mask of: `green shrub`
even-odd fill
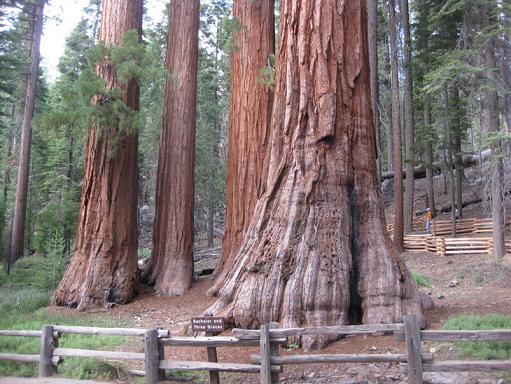
[[[488,314],[490,315],[461,315],[450,319],[445,323],[443,328],[447,330],[480,330],[503,329],[511,329],[511,315]],[[479,359],[489,360],[498,359],[511,359],[511,343],[507,342],[458,342],[456,345],[458,351],[461,356],[471,357]]]
[[[417,272],[412,272],[412,276],[417,286],[427,288],[431,287],[431,284],[427,276],[421,273]]]
[[[63,237],[59,232],[55,232],[46,244],[46,255],[36,255],[22,258],[17,261],[12,268],[10,275],[6,274],[2,266],[0,274],[0,286],[24,289],[28,287],[33,287],[42,290],[54,290],[58,285],[64,273],[68,263],[68,259],[65,253],[65,241]]]

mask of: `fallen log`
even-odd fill
[[[467,154],[462,157],[463,167],[465,168],[473,166],[489,158],[491,154],[491,148],[483,151],[479,154]],[[414,168],[414,178],[418,179],[426,177],[426,165],[420,165],[415,167]],[[433,175],[442,173],[442,162],[435,162],[432,166]],[[394,172],[392,171],[382,172],[381,181],[394,178]],[[406,176],[405,170],[403,170],[403,180]]]

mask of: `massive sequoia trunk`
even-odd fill
[[[374,130],[371,108],[365,0],[338,1],[286,0],[282,2],[281,34],[277,66],[268,169],[265,192],[258,201],[247,234],[214,305],[207,311],[226,316],[238,326],[251,328],[270,321],[279,321],[285,326],[307,326],[354,323],[384,323],[401,321],[404,313],[421,314],[417,289],[408,270],[393,246],[387,234],[376,169]],[[308,337],[303,340],[306,348],[321,348],[330,339],[321,337]]]
[[[105,306],[110,302],[125,303],[133,296],[136,281],[137,265],[137,158],[138,135],[135,127],[121,128],[120,123],[104,126],[95,120],[89,131],[86,149],[86,158],[84,170],[84,180],[74,256],[53,298],[53,304],[71,306],[83,310],[93,307]],[[121,46],[126,31],[135,30],[141,35],[142,7],[142,0],[103,0],[100,39],[107,46]],[[134,79],[124,84],[117,79],[115,67],[110,61],[102,61],[97,66],[97,75],[105,81],[107,91],[117,88],[122,90],[122,101],[133,110],[138,110],[139,100],[139,83]],[[99,105],[109,101],[96,96],[92,103]]]
[[[167,75],[164,92],[164,104],[158,162],[156,193],[156,212],[154,224],[152,257],[143,277],[151,284],[155,284],[156,293],[168,296],[182,295],[191,287],[193,274],[194,204],[194,162],[198,50],[199,0],[172,0],[170,3],[168,41],[166,64]]]
[[[390,46],[391,74],[391,102],[392,120],[393,142],[393,167],[395,174],[394,181],[394,229],[393,240],[395,245],[400,252],[404,247],[404,242],[403,233],[404,229],[403,216],[403,181],[401,145],[401,126],[399,79],[399,73],[397,54],[397,37],[396,26],[395,5],[394,0],[388,0],[388,22]]]
[[[21,131],[20,152],[18,166],[16,189],[14,207],[11,230],[11,240],[9,252],[9,266],[24,255],[24,235],[28,188],[32,137],[32,129],[31,125],[34,112],[40,53],[40,43],[43,25],[43,14],[45,2],[40,0],[28,6],[29,13],[32,18],[31,27],[32,31],[31,36],[30,64],[29,64],[26,88],[26,93]]]
[[[227,169],[225,231],[222,248],[222,256],[216,268],[217,279],[215,285],[210,289],[209,294],[216,294],[240,246],[251,219],[257,199],[261,197],[264,185],[263,172],[263,164],[269,140],[269,132],[271,116],[272,91],[269,85],[261,82],[261,70],[270,65],[270,57],[274,52],[275,29],[274,22],[274,0],[235,0],[233,14],[241,25],[241,30],[233,36],[235,48],[231,58],[231,91],[229,121],[229,139]]]

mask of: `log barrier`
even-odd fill
[[[52,377],[65,357],[93,357],[112,360],[144,361],[144,370],[126,369],[131,374],[137,376],[145,376],[145,383],[154,384],[165,379],[165,370],[189,371],[230,372],[259,374],[261,384],[274,384],[279,381],[279,377],[285,365],[324,363],[340,364],[345,363],[368,363],[389,362],[398,363],[407,374],[409,384],[423,384],[423,372],[480,371],[486,372],[511,371],[511,360],[476,361],[472,360],[457,360],[439,361],[435,359],[433,354],[422,352],[422,342],[492,341],[503,342],[511,342],[511,329],[499,330],[458,331],[420,330],[417,318],[413,316],[404,316],[404,323],[394,324],[325,326],[310,328],[279,328],[278,323],[262,324],[259,330],[233,329],[234,336],[201,336],[195,337],[171,336],[169,331],[158,329],[136,329],[77,327],[53,325],[43,327],[42,331],[22,331],[0,330],[0,336],[21,337],[38,337],[41,341],[40,355],[26,355],[7,353],[0,353],[0,360],[39,364],[39,377]],[[287,337],[314,335],[338,335],[382,334],[380,333],[393,333],[396,340],[405,342],[405,353],[381,354],[317,354],[279,355],[279,346],[287,342]],[[260,355],[250,355],[250,363],[240,363],[209,361],[179,361],[166,359],[163,353],[163,346],[179,347],[179,346],[208,348],[250,346],[260,346]],[[92,335],[119,335],[141,337],[144,345],[144,352],[105,351],[65,348],[59,347],[59,341],[64,335],[77,333]],[[220,383],[220,375],[210,375],[210,382]]]

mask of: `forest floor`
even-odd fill
[[[490,256],[481,255],[440,257],[424,252],[407,252],[402,255],[411,270],[426,275],[431,285],[420,290],[432,297],[436,306],[426,312],[429,329],[438,329],[451,317],[462,314],[511,314],[511,256],[507,256],[499,272],[495,272]],[[170,330],[173,335],[190,335],[190,318],[201,314],[215,299],[205,295],[213,280],[207,276],[199,279],[188,294],[182,297],[168,298],[156,296],[150,288],[141,286],[139,295],[130,304],[117,306],[103,314],[129,326],[147,328],[159,326]],[[313,384],[354,383],[404,383],[406,377],[400,372],[398,364],[313,364],[305,366],[285,366],[280,383],[308,383]],[[404,343],[395,341],[392,336],[368,336],[347,337],[333,343],[319,353],[404,353]],[[496,383],[500,376],[491,376],[487,374],[425,374],[430,383]],[[248,363],[250,354],[258,354],[258,348],[218,348],[218,354],[220,362],[231,362]],[[205,348],[175,347],[166,349],[166,356],[173,359],[206,361],[207,357]],[[221,374],[222,383],[259,383],[257,375]],[[452,345],[434,345],[429,343],[424,347],[445,357],[452,358],[456,357],[456,348]],[[77,315],[76,311],[62,308],[47,308],[54,314],[69,316]],[[281,349],[281,354],[292,354],[303,353],[301,349],[289,350]],[[205,376],[199,374],[194,382],[205,382]]]
[[[498,271],[489,255],[458,255],[442,257],[426,252],[406,252],[401,255],[411,271],[425,276],[429,282],[428,286],[419,289],[434,300],[434,308],[426,311],[427,329],[440,329],[449,318],[464,314],[511,314],[511,256],[507,255]],[[128,305],[120,305],[99,314],[127,326],[144,328],[159,327],[170,330],[173,335],[191,335],[190,318],[201,315],[216,299],[204,295],[213,282],[210,276],[201,276],[190,291],[183,297],[169,298],[156,296],[150,287],[140,286],[137,297]],[[286,384],[381,383],[406,383],[406,377],[400,370],[398,364],[383,363],[362,365],[346,364],[315,364],[300,366],[285,366],[280,382]],[[401,353],[405,352],[404,343],[395,341],[392,336],[366,336],[345,337],[318,353]],[[453,373],[445,374],[425,374],[426,382],[438,384],[487,383],[505,383],[501,376],[486,374]],[[483,194],[484,181],[475,167],[467,170],[463,188],[464,200]],[[171,359],[206,361],[206,348],[175,347],[166,349],[166,357]],[[259,348],[218,348],[219,361],[248,363],[250,354],[258,354]],[[220,242],[217,238],[217,248],[207,251],[200,241],[195,248],[201,255],[196,265],[196,270],[207,270],[212,268],[218,255]],[[438,344],[426,343],[425,349],[443,358],[459,358],[457,346],[450,344]],[[221,373],[221,382],[226,384],[259,383],[258,375]],[[383,185],[383,194],[388,222],[392,222],[392,182]],[[415,210],[424,209],[425,179],[416,180],[415,199]],[[442,176],[435,176],[435,186],[438,206],[448,205],[448,196],[443,193]],[[464,209],[464,217],[487,217],[484,205],[476,204]],[[47,308],[48,313],[66,316],[83,316],[75,311],[63,308]],[[207,383],[206,374],[198,374],[188,378],[195,383]],[[297,354],[304,352],[300,349],[281,349],[280,354]],[[141,348],[140,343],[122,347],[132,349]],[[510,384],[511,374],[505,378]]]

